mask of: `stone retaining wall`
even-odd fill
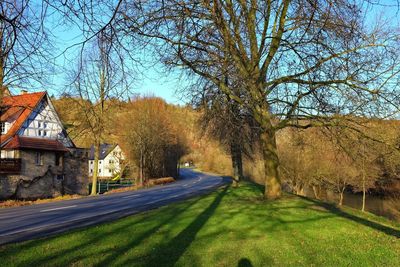
[[[19,155],[22,159],[21,173],[18,175],[6,175],[0,174],[0,199],[34,199],[54,197],[65,194],[87,194],[87,186],[88,182],[87,173],[87,159],[85,151],[81,150],[71,150],[71,153],[65,153],[63,163],[59,166],[55,166],[55,162],[56,152],[42,152],[42,165],[36,165],[36,151],[20,151]]]

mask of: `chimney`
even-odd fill
[[[27,90],[23,89],[21,91],[21,95],[27,94],[29,92]]]

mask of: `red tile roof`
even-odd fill
[[[15,136],[15,137],[2,148],[5,149],[27,149],[40,150],[53,151],[68,152],[68,149],[60,142],[56,140],[40,138],[24,137],[19,136]]]
[[[32,112],[46,95],[46,92],[39,92],[37,93],[30,93],[14,96],[7,96],[3,98],[0,102],[1,110],[6,110],[1,114],[0,121],[6,121],[12,119],[17,119],[12,126],[5,135],[0,135],[0,145],[15,135],[22,126]]]

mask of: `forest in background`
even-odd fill
[[[312,189],[315,198],[319,198],[322,190],[328,189],[338,194],[339,204],[343,202],[344,192],[348,192],[397,196],[400,191],[400,122],[395,120],[368,120],[360,118],[353,118],[360,131],[350,127],[317,127],[306,129],[288,128],[280,131],[277,140],[278,151],[281,163],[280,171],[285,189],[303,196],[305,188]],[[170,176],[177,177],[178,164],[191,161],[202,170],[227,175],[234,175],[234,167],[231,147],[219,137],[215,137],[215,131],[223,127],[210,122],[203,124],[207,111],[203,108],[194,108],[190,106],[179,106],[166,103],[163,99],[150,96],[132,98],[128,102],[111,99],[106,102],[110,109],[107,114],[104,138],[102,142],[120,144],[128,158],[126,169],[130,176],[144,182],[149,178],[156,178]],[[90,147],[92,138],[78,105],[79,100],[68,96],[63,96],[53,101],[68,132],[78,147]],[[259,140],[255,137],[251,141],[251,148],[243,147],[243,178],[252,180],[260,184],[264,183],[264,169]],[[88,101],[86,105],[94,105]],[[244,127],[240,131],[245,132]]]

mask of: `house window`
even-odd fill
[[[41,122],[38,122],[38,128],[42,127],[41,126]]]
[[[99,173],[101,173],[101,169],[99,169]]]
[[[44,122],[43,124],[43,128],[47,128],[47,122]]]
[[[0,122],[1,132],[1,134],[5,134],[6,132],[5,122]]]
[[[90,173],[93,173],[93,169],[90,169]]]
[[[47,136],[47,131],[43,131],[43,136]]]
[[[42,136],[42,130],[38,130],[38,136]]]
[[[57,153],[55,156],[55,165],[58,166],[62,166],[63,162],[63,158],[61,154]]]
[[[37,166],[39,166],[43,165],[43,156],[42,152],[38,152],[37,151],[36,156],[35,162]]]
[[[15,158],[15,154],[14,150],[9,150],[11,151],[7,151],[7,152],[6,155],[7,153],[7,158],[11,159]]]
[[[0,158],[7,159],[11,159],[15,158],[15,154],[14,150],[1,150],[1,153]]]

